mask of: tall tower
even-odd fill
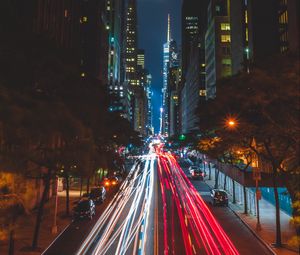
[[[132,86],[136,86],[137,84],[138,86],[136,77],[137,65],[137,9],[136,0],[129,0],[127,9],[126,20],[126,53],[125,57],[126,73],[126,81]]]
[[[171,39],[171,35],[170,20],[170,14],[168,14],[168,22],[167,37],[167,41],[168,43]]]
[[[162,92],[163,96],[162,101],[162,122],[161,133],[164,134],[168,134],[169,132],[169,107],[170,91],[169,80],[170,68],[173,67],[178,67],[179,63],[178,58],[178,51],[176,41],[171,38],[171,18],[169,14],[168,16],[167,35],[167,41],[163,46],[163,87]]]

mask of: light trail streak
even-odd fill
[[[229,238],[214,217],[200,195],[186,176],[174,157],[169,154],[157,151],[159,158],[158,162],[159,166],[159,173],[161,185],[163,187],[169,188],[172,193],[172,197],[176,205],[184,243],[185,247],[185,253],[189,255],[192,254],[197,254],[198,251],[202,253],[217,255],[225,254],[226,255],[237,255],[239,254]],[[194,239],[197,249],[196,249],[193,243]]]
[[[154,163],[156,156],[154,153],[140,158],[145,164],[143,169],[139,168],[143,163],[136,164],[133,166],[128,176],[121,185],[120,190],[113,199],[96,223],[93,229],[77,253],[78,255],[84,254],[103,255],[114,251],[114,254],[122,255],[127,254],[137,254],[139,251],[143,253],[147,238],[148,219],[150,214],[150,210],[154,185]],[[94,240],[98,240],[96,244],[93,244]]]

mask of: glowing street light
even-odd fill
[[[231,127],[231,128],[236,126],[237,122],[233,119],[229,119],[226,124],[227,124],[227,126]]]

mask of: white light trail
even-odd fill
[[[101,216],[80,249],[77,253],[78,255],[85,254],[102,255],[110,253],[114,250],[114,254],[125,255],[130,250],[130,254],[144,254],[144,248],[147,240],[148,220],[149,219],[151,202],[153,197],[154,183],[154,165],[156,154],[150,154],[140,157],[140,160],[145,163],[144,169],[140,169],[142,164],[135,164],[132,168],[128,176],[122,184],[120,190],[113,199]],[[99,239],[95,247],[93,247],[93,251],[89,250],[95,239]]]

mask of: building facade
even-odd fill
[[[215,98],[217,89],[216,84],[219,79],[230,76],[232,74],[231,59],[231,46],[230,23],[230,17],[229,0],[211,0],[208,5],[207,13],[208,15],[208,24],[206,33],[205,38],[205,42],[206,82],[206,98],[209,99]]]
[[[272,0],[261,1],[257,0],[239,1],[235,0],[231,0],[230,9],[231,43],[232,69],[232,73],[235,74],[244,69],[249,69],[250,62],[257,61],[271,55],[289,52],[299,53],[299,1],[293,0],[282,0],[278,1]]]
[[[163,47],[163,78],[162,101],[162,107],[161,116],[162,120],[161,122],[160,133],[165,135],[169,135],[170,129],[170,107],[172,87],[170,76],[172,74],[170,73],[172,69],[179,69],[179,60],[178,47],[176,41],[171,38],[171,28],[170,15],[168,15],[167,41]]]
[[[196,131],[198,122],[196,114],[196,110],[198,106],[199,101],[206,97],[205,76],[205,68],[206,64],[205,59],[205,36],[207,25],[207,9],[208,1],[202,1],[184,0],[182,6],[182,80],[182,84],[179,88],[179,118],[181,133],[190,133]]]
[[[181,92],[182,104],[182,133],[186,134],[189,133],[197,132],[198,128],[198,124],[199,120],[197,116],[197,112],[199,100],[206,100],[206,85],[205,56],[205,52],[204,41],[203,36],[199,35],[195,38],[190,50],[191,54],[189,59],[187,72],[184,86]]]

